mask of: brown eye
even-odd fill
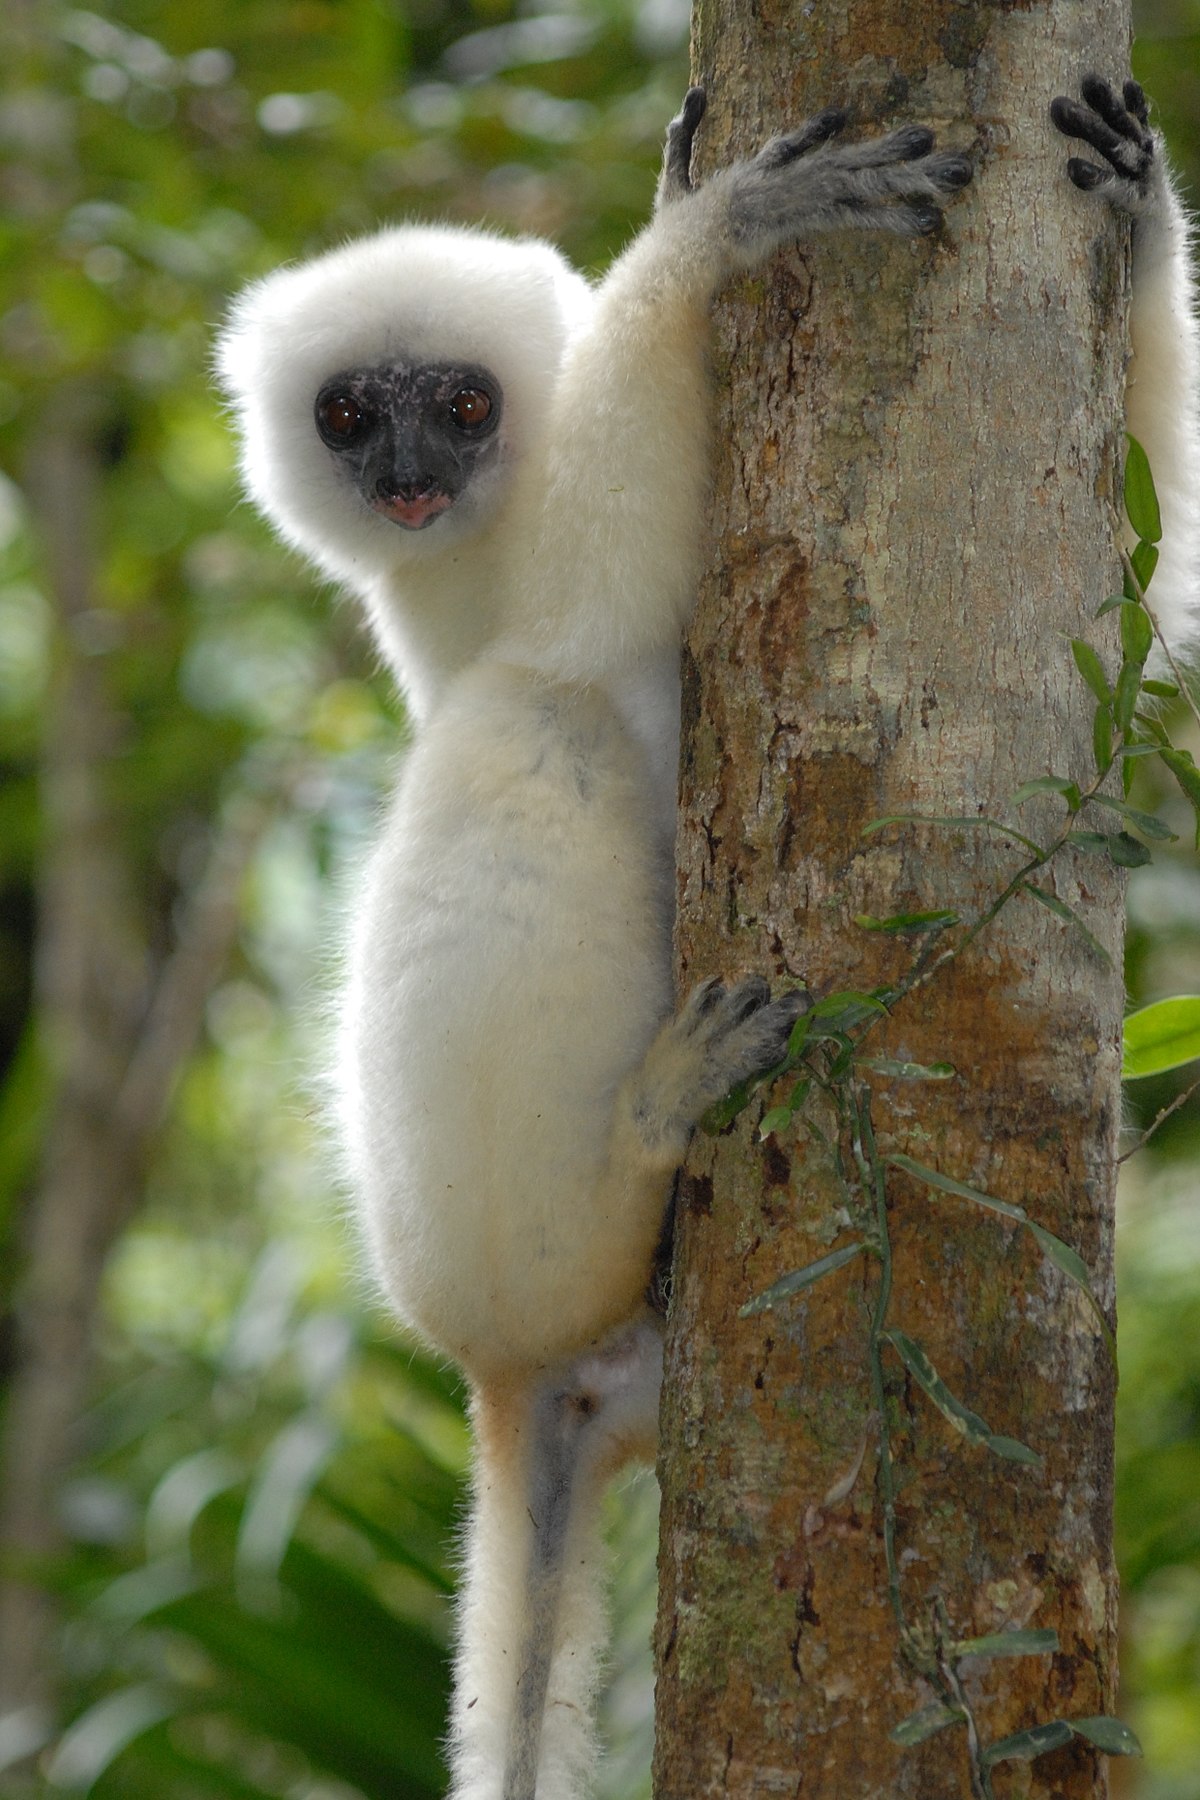
[[[335,447],[350,443],[360,435],[367,423],[367,416],[354,398],[347,393],[336,392],[319,397],[316,406],[316,420],[319,432],[326,442]]]
[[[492,413],[493,403],[490,396],[481,388],[464,388],[456,393],[450,401],[450,411],[456,425],[462,430],[467,432],[476,430],[487,422]]]

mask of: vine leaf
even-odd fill
[[[948,1062],[924,1064],[884,1057],[865,1057],[857,1059],[857,1067],[888,1077],[910,1080],[944,1080],[952,1078],[957,1072],[955,1066]]]
[[[952,1653],[955,1659],[970,1656],[1009,1657],[1057,1653],[1060,1647],[1057,1631],[1051,1627],[1007,1630],[971,1639],[959,1640],[952,1645]]]
[[[1107,705],[1112,699],[1112,692],[1097,652],[1083,639],[1071,639],[1072,654],[1079,672],[1098,701]]]
[[[1018,806],[1035,795],[1050,793],[1056,794],[1064,799],[1071,814],[1078,811],[1083,801],[1078,784],[1063,777],[1048,775],[1027,780],[1010,797],[1009,805]]]
[[[915,1746],[950,1725],[965,1721],[967,1715],[962,1708],[934,1702],[909,1715],[893,1728],[889,1735],[892,1741],[904,1747]]]
[[[900,1169],[933,1188],[969,1200],[1022,1224],[1032,1233],[1043,1253],[1080,1289],[1096,1316],[1109,1349],[1115,1355],[1115,1341],[1110,1327],[1092,1287],[1086,1265],[1076,1251],[1053,1233],[1030,1219],[1024,1208],[996,1197],[930,1168],[901,1153],[894,1153],[886,1159],[888,1164]]]
[[[1133,574],[1139,587],[1144,593],[1152,578],[1159,558],[1159,551],[1154,544],[1143,540],[1137,544],[1130,558]],[[1130,598],[1139,598],[1135,590],[1129,594]]]
[[[1124,506],[1131,525],[1141,539],[1156,543],[1162,538],[1161,516],[1154,482],[1146,451],[1137,439],[1127,433],[1127,451],[1124,475]]]
[[[1044,907],[1065,922],[1072,924],[1080,933],[1093,951],[1108,968],[1112,966],[1111,957],[1072,908],[1058,898],[1030,881],[1026,881],[1021,884],[1023,890],[1039,901]]]
[[[1117,1719],[1104,1715],[1072,1720],[1058,1720],[1038,1725],[1012,1735],[984,1748],[981,1760],[988,1769],[1003,1761],[1028,1761],[1067,1744],[1076,1734],[1106,1754],[1125,1755],[1142,1755],[1141,1746],[1135,1734]]]
[[[1075,1735],[1070,1724],[1060,1720],[1035,1726],[1000,1740],[982,1750],[982,1760],[985,1767],[990,1768],[1003,1761],[1030,1761],[1039,1756],[1068,1744]]]
[[[890,825],[900,823],[920,823],[950,827],[969,828],[982,828],[994,831],[1019,843],[1041,859],[1046,853],[1042,846],[1007,823],[985,815],[943,815],[906,812],[886,815],[873,820],[863,827],[861,834],[864,838]]]
[[[1181,1066],[1200,1057],[1200,996],[1183,995],[1159,1000],[1127,1016],[1124,1026],[1125,1035],[1122,1079],[1137,1079]]]
[[[1103,806],[1121,815],[1147,836],[1159,841],[1177,841],[1177,836],[1166,823],[1155,815],[1138,809],[1111,795],[1095,794],[1090,797],[1090,804]]]
[[[880,1334],[883,1339],[891,1343],[912,1375],[944,1417],[969,1441],[990,1449],[1004,1459],[1039,1466],[1041,1459],[1036,1453],[1017,1440],[992,1433],[984,1420],[956,1397],[947,1386],[920,1345],[898,1328],[890,1328]]]
[[[1143,1752],[1136,1734],[1119,1720],[1107,1715],[1102,1715],[1069,1721],[1074,1731],[1097,1748],[1109,1754],[1142,1756]]]
[[[937,909],[928,911],[896,914],[881,918],[866,912],[854,915],[854,922],[865,930],[893,933],[911,930],[939,930],[958,923],[961,915],[956,911],[948,909]]]
[[[868,1248],[866,1241],[858,1240],[851,1244],[840,1247],[814,1262],[785,1275],[739,1309],[739,1318],[746,1318],[771,1309],[777,1304],[812,1286],[826,1275],[849,1263]]]

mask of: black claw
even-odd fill
[[[740,1023],[762,1008],[770,999],[769,985],[763,977],[757,975],[744,978],[729,994],[731,1022]]]
[[[1094,191],[1112,180],[1111,172],[1080,158],[1069,158],[1067,165],[1067,172],[1070,179],[1080,190],[1087,192]]]
[[[909,161],[928,155],[933,148],[936,140],[934,132],[928,127],[915,125],[900,128],[891,135],[891,148],[896,161]]]
[[[941,228],[943,221],[943,213],[938,207],[927,204],[917,204],[912,207],[912,214],[916,230],[919,235],[933,235]]]
[[[1123,92],[1124,102],[1127,109],[1138,121],[1142,127],[1149,128],[1149,114],[1147,98],[1139,83],[1131,79],[1125,82]]]
[[[973,177],[974,169],[971,159],[965,155],[949,155],[939,160],[931,171],[938,183],[951,188],[960,188],[970,183]]]

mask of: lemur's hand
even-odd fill
[[[1066,136],[1082,139],[1103,158],[1107,166],[1073,156],[1067,162],[1068,177],[1082,191],[1095,193],[1118,210],[1135,217],[1155,203],[1158,171],[1155,137],[1149,128],[1147,98],[1137,82],[1126,80],[1121,99],[1104,79],[1092,73],[1081,82],[1083,103],[1061,96],[1051,102],[1050,115],[1055,127]]]

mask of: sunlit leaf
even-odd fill
[[[1179,1067],[1200,1057],[1200,996],[1180,995],[1157,1001],[1127,1016],[1124,1023],[1123,1079],[1137,1079]]]

